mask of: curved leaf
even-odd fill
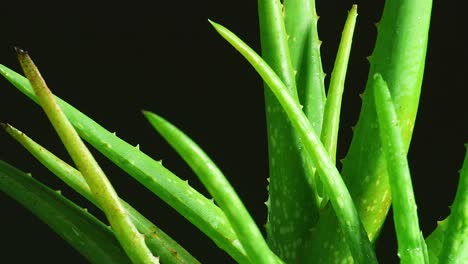
[[[318,201],[314,201],[317,196],[309,186],[306,175],[313,175],[313,168],[301,157],[303,153],[300,140],[289,122],[287,116],[271,91],[265,83],[265,107],[268,143],[269,169],[269,184],[268,189],[269,197],[267,202],[268,216],[266,227],[268,243],[277,254],[287,262],[293,261],[295,256],[301,251],[310,230],[317,221],[318,213]],[[291,50],[287,43],[292,41],[286,30],[284,18],[285,14],[280,0],[258,0],[258,8],[262,56],[285,85],[287,90],[295,100],[299,101],[296,85],[295,67],[290,52],[296,58],[298,54]],[[296,196],[289,195],[294,190]]]
[[[466,146],[467,150],[461,171],[460,172],[460,177],[456,194],[455,199],[451,207],[451,211],[449,219],[448,218],[447,228],[444,235],[443,244],[439,257],[439,263],[464,263],[468,262],[468,143]]]
[[[290,121],[296,130],[301,139],[305,149],[316,166],[326,191],[330,198],[331,203],[340,223],[340,228],[343,234],[356,262],[361,263],[376,263],[375,255],[358,215],[350,195],[339,173],[313,129],[310,123],[295,99],[290,94],[280,79],[262,58],[230,31],[218,24],[211,22],[216,30],[246,58],[268,85],[288,115]]]
[[[34,214],[71,245],[82,255],[92,263],[101,264],[115,263],[118,264],[130,264],[131,262],[116,239],[110,228],[91,215],[86,211],[25,173],[0,160],[0,190],[8,195],[20,203]]]
[[[184,133],[164,119],[151,112],[144,111],[144,114],[150,123],[179,154],[185,160],[202,182],[226,215],[238,237],[240,242],[245,249],[252,263],[264,263],[268,264],[275,263],[277,257],[272,253],[257,226],[235,191],[221,171],[205,152]]]
[[[357,6],[354,4],[349,13],[344,27],[333,70],[331,76],[323,118],[323,125],[321,135],[321,139],[331,158],[336,163],[336,156],[338,137],[340,116],[341,110],[342,96],[344,91],[345,81],[348,63],[352,44],[352,40],[357,16]],[[319,195],[323,196],[321,203],[321,209],[325,206],[328,200],[323,191],[319,189]]]
[[[149,250],[144,242],[144,238],[138,231],[130,220],[125,210],[121,204],[118,196],[108,179],[78,135],[56,102],[53,95],[42,78],[37,68],[27,53],[21,50],[17,49],[18,57],[20,63],[38,99],[39,103],[44,110],[70,155],[84,177],[90,188],[93,195],[103,209],[106,216],[111,225],[118,240],[133,262],[138,263],[160,263]]]
[[[431,0],[395,0],[386,1],[381,21],[378,25],[378,33],[374,50],[370,59],[370,70],[366,88],[362,97],[362,106],[358,122],[353,131],[354,135],[348,152],[343,162],[342,176],[352,196],[359,214],[371,241],[375,241],[386,218],[391,202],[387,170],[380,137],[373,92],[375,84],[373,77],[375,73],[380,73],[388,83],[397,114],[405,149],[407,151],[413,130],[418,104],[424,69],[432,2]],[[342,260],[350,258],[350,251],[337,242],[345,238],[338,232],[339,222],[332,209],[327,209],[322,212],[316,227],[311,237],[311,245],[307,250],[312,255],[321,257],[315,260],[319,263],[329,263],[330,258]]]
[[[390,188],[393,199],[393,212],[398,245],[398,250],[401,263],[417,264],[418,263],[425,263],[423,248],[425,247],[424,242],[421,238],[421,232],[419,226],[415,199],[413,191],[409,167],[403,142],[401,138],[398,120],[389,90],[381,75],[377,74],[374,77],[375,85],[375,89],[374,93],[376,105],[376,110],[380,128],[380,133],[388,170]]]
[[[24,147],[47,168],[74,190],[79,193],[99,208],[98,200],[93,196],[89,187],[79,171],[75,169],[35,142],[30,138],[20,131],[9,125],[5,125],[5,130]],[[121,203],[128,213],[130,218],[137,228],[145,237],[145,242],[154,255],[159,257],[163,263],[172,263],[176,264],[185,263],[200,263],[193,257],[175,241],[153,224],[147,219],[127,203],[121,199]]]
[[[208,199],[195,190],[186,183],[160,164],[133,146],[124,141],[98,124],[75,108],[56,96],[58,103],[80,136],[113,162],[175,209],[215,242],[219,246],[240,263],[248,263],[243,247],[238,243],[234,243],[238,239],[223,212]],[[37,99],[27,79],[3,65],[0,64],[0,73],[19,90],[36,103]]]

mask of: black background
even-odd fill
[[[162,159],[166,166],[197,189],[206,194],[205,190],[187,167],[170,148],[150,127],[140,113],[140,109],[148,109],[165,117],[185,131],[207,151],[225,173],[260,226],[266,222],[266,209],[263,203],[266,199],[267,155],[262,82],[251,67],[209,26],[208,18],[225,25],[259,52],[259,40],[256,1],[135,1],[119,4],[79,4],[70,2],[44,6],[21,3],[0,8],[0,63],[20,72],[13,49],[17,45],[29,51],[53,92],[132,144],[140,144],[142,150],[157,159]],[[448,1],[435,1],[421,102],[409,157],[422,231],[427,236],[439,221],[446,216],[453,198],[468,132],[466,104],[466,84],[461,81],[468,73],[466,43],[466,25],[461,16],[461,8]],[[330,73],[342,28],[348,9],[357,2],[359,14],[344,97],[338,159],[343,157],[350,142],[351,127],[356,122],[360,106],[358,94],[362,92],[367,76],[368,64],[365,58],[372,50],[376,32],[374,25],[379,19],[384,4],[380,1],[318,1],[319,33],[323,41],[322,56],[325,72]],[[44,225],[6,195],[1,195],[2,260],[16,258],[11,263],[25,263],[32,258],[39,263],[86,263],[84,259]],[[102,157],[97,156],[119,194],[178,241],[203,263],[232,263],[231,259],[188,222]],[[66,160],[70,160],[40,109],[1,79],[0,84],[0,122],[9,122]],[[0,158],[33,175],[101,217],[102,215],[52,176],[5,133],[0,132]],[[376,249],[381,263],[397,263],[393,223],[390,215]]]

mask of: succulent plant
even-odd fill
[[[124,187],[112,187],[124,176],[114,168],[100,169],[98,163],[106,163],[101,154],[174,209],[203,233],[238,263],[377,263],[374,247],[392,205],[399,259],[404,263],[463,263],[468,256],[467,219],[468,157],[464,162],[450,214],[430,235],[421,232],[407,156],[414,128],[421,90],[432,5],[432,1],[418,0],[387,1],[377,28],[377,38],[374,49],[368,58],[370,65],[366,87],[362,95],[362,105],[349,150],[338,144],[341,111],[346,111],[343,95],[345,81],[357,15],[357,6],[352,6],[345,24],[330,79],[326,81],[323,69],[315,2],[311,0],[295,1],[259,0],[258,7],[260,25],[261,55],[224,26],[210,21],[215,30],[251,64],[264,82],[269,172],[268,182],[249,167],[261,161],[247,161],[241,156],[231,167],[242,167],[237,173],[222,173],[223,164],[217,164],[201,148],[205,142],[198,145],[185,133],[152,111],[142,111],[145,118],[187,163],[200,180],[185,176],[190,171],[161,163],[158,159],[165,156],[158,151],[147,150],[158,158],[151,158],[145,147],[124,141],[126,127],[123,115],[113,113],[111,92],[100,99],[105,112],[117,123],[124,123],[117,136],[91,119],[105,119],[91,114],[84,114],[63,100],[53,96],[27,52],[17,48],[18,57],[24,76],[0,64],[0,73],[15,87],[43,108],[73,160],[68,159],[63,151],[48,147],[50,152],[9,124],[3,124],[4,129],[52,172],[39,174],[53,174],[104,212],[104,217],[95,208],[89,213],[57,192],[37,181],[36,170],[8,157],[0,163],[0,189],[43,220],[91,263],[198,263],[197,253],[183,248],[183,238],[172,238],[151,222],[158,224],[158,206],[151,221],[142,215],[153,214],[150,208],[140,213],[120,197],[130,201],[132,195],[141,195],[137,187],[123,196],[120,191]],[[198,101],[192,96],[201,96],[194,85],[188,89],[178,88],[178,78],[198,78],[183,70],[184,62],[174,59],[175,74],[167,84],[158,80],[169,68],[154,62],[155,70],[141,70],[151,74],[144,85],[161,89],[175,89],[180,100],[168,106],[175,108]],[[268,189],[267,211],[265,232],[251,209],[248,192],[266,192],[265,188],[242,189],[234,177],[253,178]],[[248,136],[252,130],[242,117],[231,115],[218,116],[228,98],[211,98],[205,112],[211,122],[230,117],[247,131],[243,136]],[[253,93],[261,94],[262,88],[238,86],[235,92],[241,94],[235,107],[243,107],[241,100]],[[91,73],[84,69],[68,71],[71,78],[82,84]],[[207,95],[233,93],[220,84],[217,91],[209,91]],[[86,113],[86,97],[73,103]],[[235,146],[244,137],[221,137]],[[128,83],[123,83],[127,100],[134,100]],[[204,126],[198,115],[190,117],[196,125]],[[100,55],[109,61],[108,49],[101,49]],[[55,94],[55,87],[68,85],[47,82]],[[145,47],[136,53],[145,55],[152,51]],[[143,77],[132,76],[126,80],[138,82]],[[248,148],[257,148],[262,143],[252,142]],[[119,74],[107,75],[102,78],[120,78]],[[33,178],[24,173],[24,169],[32,171]],[[63,57],[67,63],[71,59],[67,52]],[[54,75],[53,71],[48,71],[45,80]],[[221,153],[230,149],[219,148],[216,154]],[[102,154],[87,150],[91,146]],[[216,256],[205,261],[218,262]],[[38,64],[41,70],[44,63],[41,58]],[[235,74],[226,77],[229,83]],[[87,203],[73,195],[80,203]],[[347,153],[341,161],[341,152]],[[212,129],[209,133],[222,133]]]

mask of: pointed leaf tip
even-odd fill
[[[210,19],[206,20],[212,25],[214,26],[218,24],[217,23]]]
[[[146,117],[149,111],[148,110],[142,109],[141,112],[141,114],[144,114],[142,115]]]
[[[146,119],[150,120],[154,120],[158,122],[165,121],[167,121],[164,118],[159,115],[158,115],[153,112],[145,110],[142,110],[142,112]]]
[[[150,111],[144,111],[143,113],[145,117],[149,120],[153,120],[157,122],[165,121],[166,120],[162,117]]]
[[[24,72],[25,70],[25,65],[31,65],[35,68],[34,63],[30,57],[27,51],[22,49],[19,47],[15,46],[14,49],[16,53],[18,61],[19,61],[21,66],[23,69]],[[26,75],[26,72],[25,73]]]
[[[226,30],[225,27],[220,24],[215,22],[211,20],[208,20],[208,21],[214,28],[218,33],[222,34],[223,31]]]
[[[14,49],[17,55],[24,54],[28,54],[28,52],[17,46],[14,46]]]
[[[142,109],[141,111],[144,116],[146,116],[150,113],[152,112],[145,109]]]

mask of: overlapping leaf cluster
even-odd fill
[[[238,196],[221,171],[203,150],[186,135],[161,117],[145,110],[144,115],[152,125],[174,148],[195,172],[215,200],[216,205],[159,163],[104,128],[66,102],[52,95],[33,62],[25,52],[18,50],[18,56],[26,78],[0,64],[0,73],[25,95],[42,106],[71,156],[78,170],[67,164],[12,126],[4,123],[3,128],[55,175],[102,210],[111,224],[110,229],[94,217],[65,198],[4,161],[0,161],[0,189],[31,210],[93,263],[198,263],[198,261],[172,239],[120,198],[81,140],[85,140],[131,176],[172,207],[209,237],[238,263],[308,263],[312,260],[321,263],[377,263],[373,246],[393,199],[393,206],[399,254],[402,263],[454,263],[467,260],[468,210],[468,155],[461,170],[460,181],[451,215],[425,240],[420,233],[409,168],[406,157],[415,119],[421,88],[432,2],[428,0],[409,0],[387,1],[378,28],[378,35],[374,51],[369,60],[371,65],[359,120],[354,130],[354,137],[340,173],[335,165],[341,101],[358,7],[352,6],[345,24],[329,86],[326,90],[320,55],[320,42],[317,30],[318,18],[313,0],[283,1],[284,5],[278,0],[258,0],[262,47],[262,55],[258,54],[229,30],[215,22],[211,22],[217,32],[245,57],[265,82],[265,93],[270,167],[267,236],[265,240]]]

